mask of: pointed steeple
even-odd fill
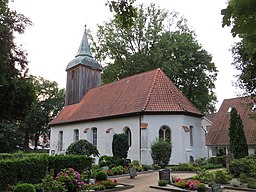
[[[87,37],[87,33],[86,26],[85,24],[85,28],[82,40],[80,44],[79,50],[78,51],[76,57],[81,56],[87,56],[92,58],[92,54],[91,54],[88,41]]]
[[[89,45],[87,35],[86,26],[85,24],[85,28],[81,43],[78,51],[75,57],[72,61],[70,61],[66,69],[66,71],[78,65],[83,65],[86,67],[87,67],[101,71],[102,69],[101,65],[92,57],[92,54],[91,54]]]

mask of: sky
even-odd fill
[[[94,33],[97,31],[97,25],[109,20],[112,15],[105,4],[108,0],[72,0],[14,0],[14,2],[10,2],[11,9],[23,14],[33,22],[33,26],[29,27],[24,34],[16,36],[16,42],[22,45],[23,49],[27,50],[28,54],[29,68],[31,74],[44,77],[46,79],[57,82],[61,88],[65,88],[66,82],[66,73],[65,69],[67,65],[75,56],[78,50],[84,30],[84,25]],[[216,89],[214,90],[217,96],[218,101],[215,108],[218,109],[224,99],[232,98],[238,96],[239,90],[233,84],[237,79],[233,76],[238,73],[231,64],[232,62],[232,55],[230,50],[237,39],[233,38],[228,27],[222,28],[222,19],[221,10],[227,6],[227,0],[168,0],[137,0],[136,4],[145,4],[154,3],[161,8],[178,12],[187,19],[190,27],[195,31],[198,41],[206,51],[212,55],[215,64],[219,72],[215,83]]]

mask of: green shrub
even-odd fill
[[[150,170],[151,168],[151,166],[149,165],[143,164],[142,167],[143,170],[146,171]]]
[[[104,188],[106,189],[110,189],[114,188],[117,184],[116,182],[108,181],[104,180],[106,181],[101,181],[100,184],[106,187]]]
[[[194,164],[192,163],[179,163],[178,165],[171,168],[173,171],[193,171],[194,169]]]
[[[54,179],[53,174],[53,173],[51,174],[47,174],[45,178],[43,179],[42,180],[42,186],[43,192],[67,192],[67,189],[65,189],[64,184],[63,182],[59,181]]]
[[[36,192],[36,190],[33,184],[27,183],[21,183],[23,184],[18,184],[15,186],[13,191],[16,192]]]
[[[170,160],[171,155],[172,151],[172,143],[171,145],[170,141],[166,141],[162,139],[156,139],[151,145],[151,156],[153,160],[153,163],[156,164],[161,165],[159,166],[163,167],[167,166]]]
[[[256,157],[254,156],[249,156],[244,158],[238,159],[236,159],[231,162],[229,166],[229,170],[231,174],[235,177],[239,177],[241,173],[243,173],[248,176],[251,177],[253,177],[254,173],[256,173]]]
[[[239,178],[242,183],[246,183],[247,181],[247,175],[246,177],[245,173],[240,173],[240,174]]]
[[[161,167],[157,164],[153,164],[153,170],[159,170]]]
[[[219,184],[228,184],[228,182],[231,178],[231,176],[226,172],[228,171],[216,171],[214,181]]]
[[[180,188],[187,188],[188,187],[187,182],[186,180],[182,179],[181,180],[174,182],[174,184],[173,185]]]
[[[226,166],[226,155],[222,156],[218,156],[209,158],[208,161],[209,164],[213,164],[217,165],[218,164],[222,164],[225,168]]]
[[[256,179],[254,178],[248,178],[247,181],[247,187],[252,189],[256,189]]]
[[[140,166],[140,164],[138,160],[133,160],[131,164],[134,166]]]
[[[197,187],[197,192],[205,192],[207,189],[205,184],[203,183],[199,183]]]
[[[78,155],[59,155],[57,156],[50,156],[48,157],[49,161],[49,165],[48,170],[49,171],[53,169],[54,171],[54,175],[55,175],[63,169],[71,167],[81,173],[82,172],[86,170],[91,170],[92,166],[92,158],[90,157]]]
[[[168,181],[164,180],[159,180],[158,183],[159,186],[166,186],[168,183]]]
[[[242,184],[241,183],[238,179],[234,178],[232,178],[230,182],[231,185],[237,187],[238,187]]]
[[[101,167],[105,166],[109,166],[110,169],[113,167],[120,165],[121,165],[121,159],[116,157],[110,156],[106,156],[105,154],[103,157],[102,155],[99,159],[99,166]]]
[[[96,181],[106,181],[107,179],[107,174],[103,171],[99,171],[96,175]]]
[[[114,134],[112,144],[112,148],[113,156],[121,159],[126,159],[127,157],[128,150],[129,148],[128,139],[128,135],[124,133],[120,134]]]
[[[197,172],[197,176],[196,174],[195,179],[199,180],[201,182],[205,183],[209,183],[213,181],[214,181],[214,175],[213,173],[208,171],[205,169],[198,169]]]
[[[88,156],[88,157],[92,155],[95,156],[99,156],[99,153],[96,147],[91,143],[84,139],[83,139],[76,141],[70,144],[67,149],[66,154],[69,155],[83,155]]]
[[[120,174],[119,175],[124,173],[125,170],[124,167],[123,168],[120,164],[119,166],[114,167],[111,169],[114,175]]]

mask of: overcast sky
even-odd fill
[[[16,10],[32,20],[33,26],[27,29],[24,34],[17,37],[17,40],[29,54],[28,56],[30,73],[37,76],[41,76],[52,81],[57,81],[61,88],[66,86],[66,74],[65,69],[67,65],[75,56],[79,47],[83,33],[85,23],[92,32],[96,32],[97,28],[97,24],[99,24],[111,17],[108,7],[104,6],[107,0],[72,0],[16,0],[11,4],[11,8]],[[221,9],[226,7],[226,0],[168,0],[137,0],[136,4],[145,3],[143,4],[155,3],[156,5],[171,11],[174,10],[178,12],[188,20],[189,25],[196,32],[198,40],[202,47],[211,54],[219,72],[215,83],[216,87],[215,91],[219,102],[216,104],[217,110],[224,99],[236,97],[238,90],[231,83],[235,81],[234,74],[238,72],[231,66],[232,60],[232,55],[230,50],[235,41],[230,32],[230,28],[222,28],[221,23],[222,17],[220,13]]]

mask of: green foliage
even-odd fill
[[[235,187],[239,187],[241,184],[241,182],[236,178],[232,178],[230,182],[231,185]]]
[[[197,172],[197,176],[196,174],[195,179],[199,180],[201,182],[205,183],[209,183],[213,181],[214,181],[214,177],[215,177],[214,173],[210,172],[205,169],[198,169]]]
[[[91,155],[95,156],[99,156],[99,153],[96,147],[97,146],[95,146],[91,143],[84,139],[83,139],[76,141],[70,144],[67,149],[66,154],[80,155],[91,156]]]
[[[67,191],[64,186],[64,185],[65,184],[60,181],[54,179],[53,174],[47,174],[45,178],[43,180],[42,178],[42,183],[41,190],[44,192],[65,192]]]
[[[147,171],[153,168],[149,165],[144,164],[143,163],[142,168],[144,171]]]
[[[160,168],[162,167],[157,164],[153,164],[153,170],[157,170],[162,169]]]
[[[33,184],[27,183],[21,183],[23,184],[18,184],[15,186],[13,191],[16,192],[36,192],[36,190]]]
[[[161,165],[159,166],[163,167],[167,166],[170,160],[172,151],[172,144],[170,142],[172,141],[166,141],[162,139],[156,139],[151,145],[151,156],[153,160],[153,163],[156,164]]]
[[[247,181],[247,187],[252,189],[256,189],[256,179],[254,178],[248,178]]]
[[[112,150],[113,156],[121,159],[125,159],[127,158],[128,148],[129,150],[128,138],[127,134],[123,133],[121,134],[114,134],[112,144]]]
[[[171,168],[173,171],[194,171],[194,164],[192,163],[179,163],[178,165]]]
[[[235,177],[239,177],[241,173],[243,173],[247,176],[250,177],[254,175],[255,172],[256,174],[256,157],[254,156],[249,156],[244,158],[238,159],[237,159],[231,162],[229,166],[229,170],[231,174]]]
[[[107,179],[107,174],[103,171],[99,171],[96,175],[96,181],[106,181]]]
[[[99,163],[100,167],[107,166],[109,166],[109,168],[115,167],[116,166],[121,165],[121,159],[116,157],[110,156],[103,155],[105,156],[101,156],[99,159]]]
[[[189,29],[184,18],[180,18],[176,12],[169,12],[152,4],[147,7],[142,5],[137,7],[137,15],[134,24],[131,28],[125,29],[116,24],[114,19],[99,26],[96,41],[92,39],[92,43],[91,47],[96,56],[96,59],[107,64],[103,71],[102,78],[104,83],[108,83],[128,76],[158,68],[161,68],[165,73],[193,104],[203,112],[214,111],[214,105],[216,102],[216,96],[213,91],[215,87],[214,82],[216,80],[217,72],[215,65],[212,61],[212,56],[197,42],[195,33]]]
[[[159,180],[158,183],[159,186],[166,186],[168,183],[168,181],[164,180]]]
[[[225,171],[216,171],[214,181],[215,182],[219,184],[227,184],[230,179],[232,178],[228,173],[228,172],[224,170]]]
[[[49,166],[48,168],[49,172],[52,168],[54,171],[54,175],[55,175],[63,169],[71,167],[79,172],[83,172],[85,170],[91,170],[92,166],[92,159],[91,157],[76,155],[60,155],[58,156],[49,156],[48,158],[49,162]]]
[[[125,170],[123,166],[119,165],[119,166],[114,167],[111,169],[114,175],[116,175],[119,174],[117,175],[123,174]]]
[[[207,189],[206,185],[203,183],[199,183],[197,187],[197,192],[205,192]]]
[[[134,4],[135,0],[115,0],[117,1],[112,0],[107,2],[108,7],[109,5],[110,11],[115,13],[114,17],[117,24],[118,25],[120,25],[120,27],[128,29],[134,24],[134,17],[136,17],[137,13],[136,7],[133,6],[133,2]]]
[[[231,153],[233,153],[235,158],[237,159],[240,158],[247,156],[248,156],[248,147],[245,135],[244,133],[243,124],[242,120],[240,116],[237,112],[236,108],[233,107],[230,114],[230,120],[229,137],[230,149]]]
[[[226,165],[226,155],[222,156],[211,157],[208,159],[208,163],[211,164],[218,165],[222,165],[224,168]]]

